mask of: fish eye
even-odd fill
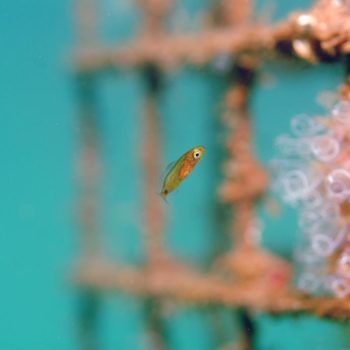
[[[201,152],[197,150],[198,151],[195,151],[193,155],[195,159],[196,159],[200,158],[201,154]]]

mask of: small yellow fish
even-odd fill
[[[205,148],[202,146],[197,146],[183,154],[178,160],[169,166],[170,168],[164,180],[162,189],[160,195],[165,201],[168,194],[176,189],[181,183],[181,182],[189,176],[197,164],[203,157],[205,153]]]

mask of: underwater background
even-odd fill
[[[40,350],[78,349],[77,326],[79,295],[70,280],[71,268],[79,255],[77,215],[77,164],[79,136],[73,69],[70,62],[76,44],[73,2],[65,0],[1,0],[0,5],[0,41],[2,49],[0,57],[0,152],[1,156],[0,189],[0,349],[9,350],[33,349]],[[166,76],[161,97],[163,167],[195,144],[204,144],[207,149],[206,157],[195,172],[169,200],[166,242],[174,257],[204,269],[218,254],[226,249],[229,236],[221,222],[221,213],[217,208],[217,188],[222,176],[220,163],[224,158],[223,134],[219,120],[222,79],[205,70],[186,67]],[[109,256],[130,264],[141,264],[144,258],[142,227],[142,186],[144,178],[140,156],[142,106],[146,93],[138,70],[123,70],[111,75],[102,75],[98,82],[99,107],[104,169],[101,197],[103,207],[100,213],[105,252]],[[342,82],[342,67],[335,65],[321,65],[313,68],[273,62],[264,65],[252,98],[256,154],[265,165],[275,156],[274,138],[288,130],[291,117],[298,113],[318,113],[323,111],[316,101],[319,92],[333,90]],[[272,316],[258,313],[255,317],[257,328],[256,349],[267,350],[341,350],[350,349],[349,325],[307,316]],[[107,293],[102,299],[98,323],[98,336],[101,349],[148,349],[142,300],[126,294]],[[165,325],[172,349],[189,350],[209,350],[218,348],[207,311],[198,307],[182,305],[172,312]],[[100,0],[97,5],[101,15],[100,38],[107,43],[119,43],[131,38],[137,33],[139,15],[132,0]],[[291,209],[283,208],[279,217],[270,217],[262,205],[260,213],[264,228],[263,245],[281,256],[291,259],[297,238],[296,214]],[[309,7],[311,1],[302,0],[294,1],[280,0],[273,3],[273,19],[277,20],[286,16],[290,10]],[[223,309],[218,312],[218,323],[228,340],[237,336],[234,310]],[[177,3],[193,18],[211,5],[209,0],[184,0]],[[261,0],[256,5],[257,15],[270,5]]]

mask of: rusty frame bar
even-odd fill
[[[162,70],[176,67],[182,64],[205,65],[221,54],[235,55],[237,64],[235,68],[242,71],[247,70],[247,63],[252,56],[262,59],[276,58],[280,55],[305,60],[313,64],[321,62],[333,62],[347,58],[350,51],[350,11],[341,0],[319,0],[309,11],[301,13],[293,13],[285,20],[273,26],[249,23],[246,14],[238,19],[239,26],[229,26],[231,19],[227,19],[228,25],[208,30],[203,33],[187,35],[167,35],[161,31],[157,41],[147,36],[141,37],[120,48],[95,49],[92,45],[87,45],[76,53],[75,66],[78,72],[90,73],[117,67],[155,66]],[[267,293],[257,294],[255,290],[259,284],[239,281],[232,284],[208,275],[206,281],[194,278],[191,283],[201,282],[204,289],[193,292],[191,284],[186,280],[184,290],[171,287],[164,289],[160,288],[158,277],[150,275],[143,279],[134,271],[127,270],[116,272],[113,268],[84,270],[77,279],[84,285],[90,284],[99,289],[119,289],[143,295],[176,299],[200,303],[222,303],[228,306],[238,306],[254,310],[263,310],[274,313],[287,312],[310,312],[320,316],[341,319],[350,319],[350,305],[348,301],[336,300],[332,298],[308,298],[290,289],[285,291],[284,286],[290,272],[287,264],[261,251],[255,258],[262,263],[264,272],[276,263],[279,268],[274,270],[270,278],[280,285],[280,293],[273,304],[266,299]],[[237,184],[229,180],[221,192],[224,200],[234,205],[237,219],[234,225],[234,232],[240,232],[239,236],[235,236],[244,252],[257,250],[254,242],[248,236],[243,234],[254,219],[253,202],[263,194],[267,179],[263,171],[252,158],[248,161],[260,174],[261,181],[258,186],[239,196],[234,189]],[[249,85],[238,73],[238,83],[229,90],[226,98],[230,108],[242,115],[247,113],[247,99],[249,95]],[[241,139],[232,139],[230,147],[234,154],[242,144],[247,145],[250,139],[250,119],[237,117],[242,133]],[[247,276],[247,271],[242,270],[238,254],[232,259],[232,254],[227,261],[235,275]],[[348,87],[342,89],[343,95],[349,96]],[[255,63],[250,68],[248,63],[248,71],[255,72]],[[149,105],[149,110],[154,109],[154,100]],[[159,248],[149,246],[149,251],[155,251]],[[158,31],[160,27],[152,26],[152,31]],[[135,274],[130,278],[125,275]]]

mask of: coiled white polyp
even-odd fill
[[[307,236],[308,237],[320,234],[327,234],[334,226],[332,222],[328,219],[323,219],[325,218],[317,217],[315,220],[313,217],[309,217],[305,215],[305,216],[301,217],[299,221],[300,229],[302,230],[303,234]]]
[[[297,283],[299,288],[300,289],[306,292],[311,293],[315,293],[317,290],[321,285],[320,281],[318,276],[314,274],[309,272],[304,272],[299,278]]]
[[[342,253],[338,261],[337,266],[337,272],[341,275],[345,277],[350,278],[350,248],[348,248]]]
[[[323,234],[318,234],[313,236],[311,241],[312,243],[312,248],[317,255],[324,257],[331,255],[334,251],[336,247],[334,243],[331,238]]]
[[[288,202],[294,202],[303,198],[308,194],[310,188],[308,179],[306,175],[303,171],[299,170],[294,170],[287,172],[281,180],[281,188],[284,199]]]
[[[311,192],[302,200],[301,205],[306,209],[315,209],[320,207],[323,203],[323,198],[319,192],[315,191],[314,191],[312,192]]]
[[[307,265],[313,268],[320,268],[320,264],[322,264],[322,260],[320,258],[309,246],[304,244],[305,245],[301,248],[297,249],[294,254],[294,258],[299,262],[304,264],[305,266]]]
[[[339,142],[335,139],[329,136],[317,136],[312,139],[311,144],[311,149],[316,158],[323,162],[329,162],[333,160],[338,156],[340,149]]]
[[[315,119],[305,114],[300,114],[291,119],[291,127],[292,131],[296,136],[301,137],[305,137],[314,135],[318,133],[324,129],[323,125],[320,125],[322,124],[316,122]]]
[[[331,280],[330,285],[331,289],[338,298],[342,298],[347,297],[350,293],[350,281],[344,278],[337,276]]]
[[[348,101],[340,101],[333,107],[332,112],[332,117],[338,121],[343,123],[346,124],[350,124],[350,102]]]
[[[337,198],[335,199],[341,200],[345,200],[350,197],[350,173],[347,171],[343,169],[334,169],[327,177],[327,189],[330,197]]]
[[[299,212],[298,224],[301,234],[301,240],[300,245],[296,252],[295,259],[300,264],[301,272],[298,282],[299,288],[312,294],[331,292],[339,297],[350,296],[350,237],[348,224],[344,224],[348,218],[343,203],[350,203],[350,101],[341,101],[335,105],[328,117],[310,117],[304,114],[298,115],[291,120],[292,135],[285,134],[276,139],[276,145],[281,156],[273,162],[273,171],[277,174],[274,188],[285,202],[298,208]]]
[[[347,231],[346,227],[341,227],[336,235],[337,236],[330,236],[327,234],[321,234],[321,233],[313,235],[311,239],[311,244],[313,251],[317,254],[322,257],[327,257],[329,256],[337,249],[344,239]]]
[[[280,159],[273,159],[270,163],[270,167],[272,172],[281,174],[284,172],[299,169],[305,166],[305,162],[299,159],[282,159],[278,158]]]
[[[282,135],[278,137],[277,136],[275,143],[276,146],[279,151],[283,154],[287,156],[292,156],[296,155],[298,156],[305,157],[309,155],[310,153],[310,146],[308,140],[304,139],[298,139],[291,137],[287,135]]]
[[[338,213],[338,208],[330,203],[326,202],[322,202],[322,204],[320,207],[316,206],[310,207],[301,211],[299,217],[299,227],[305,230],[309,230],[313,227],[321,227],[326,228],[328,223],[333,222],[336,217],[337,217]]]

